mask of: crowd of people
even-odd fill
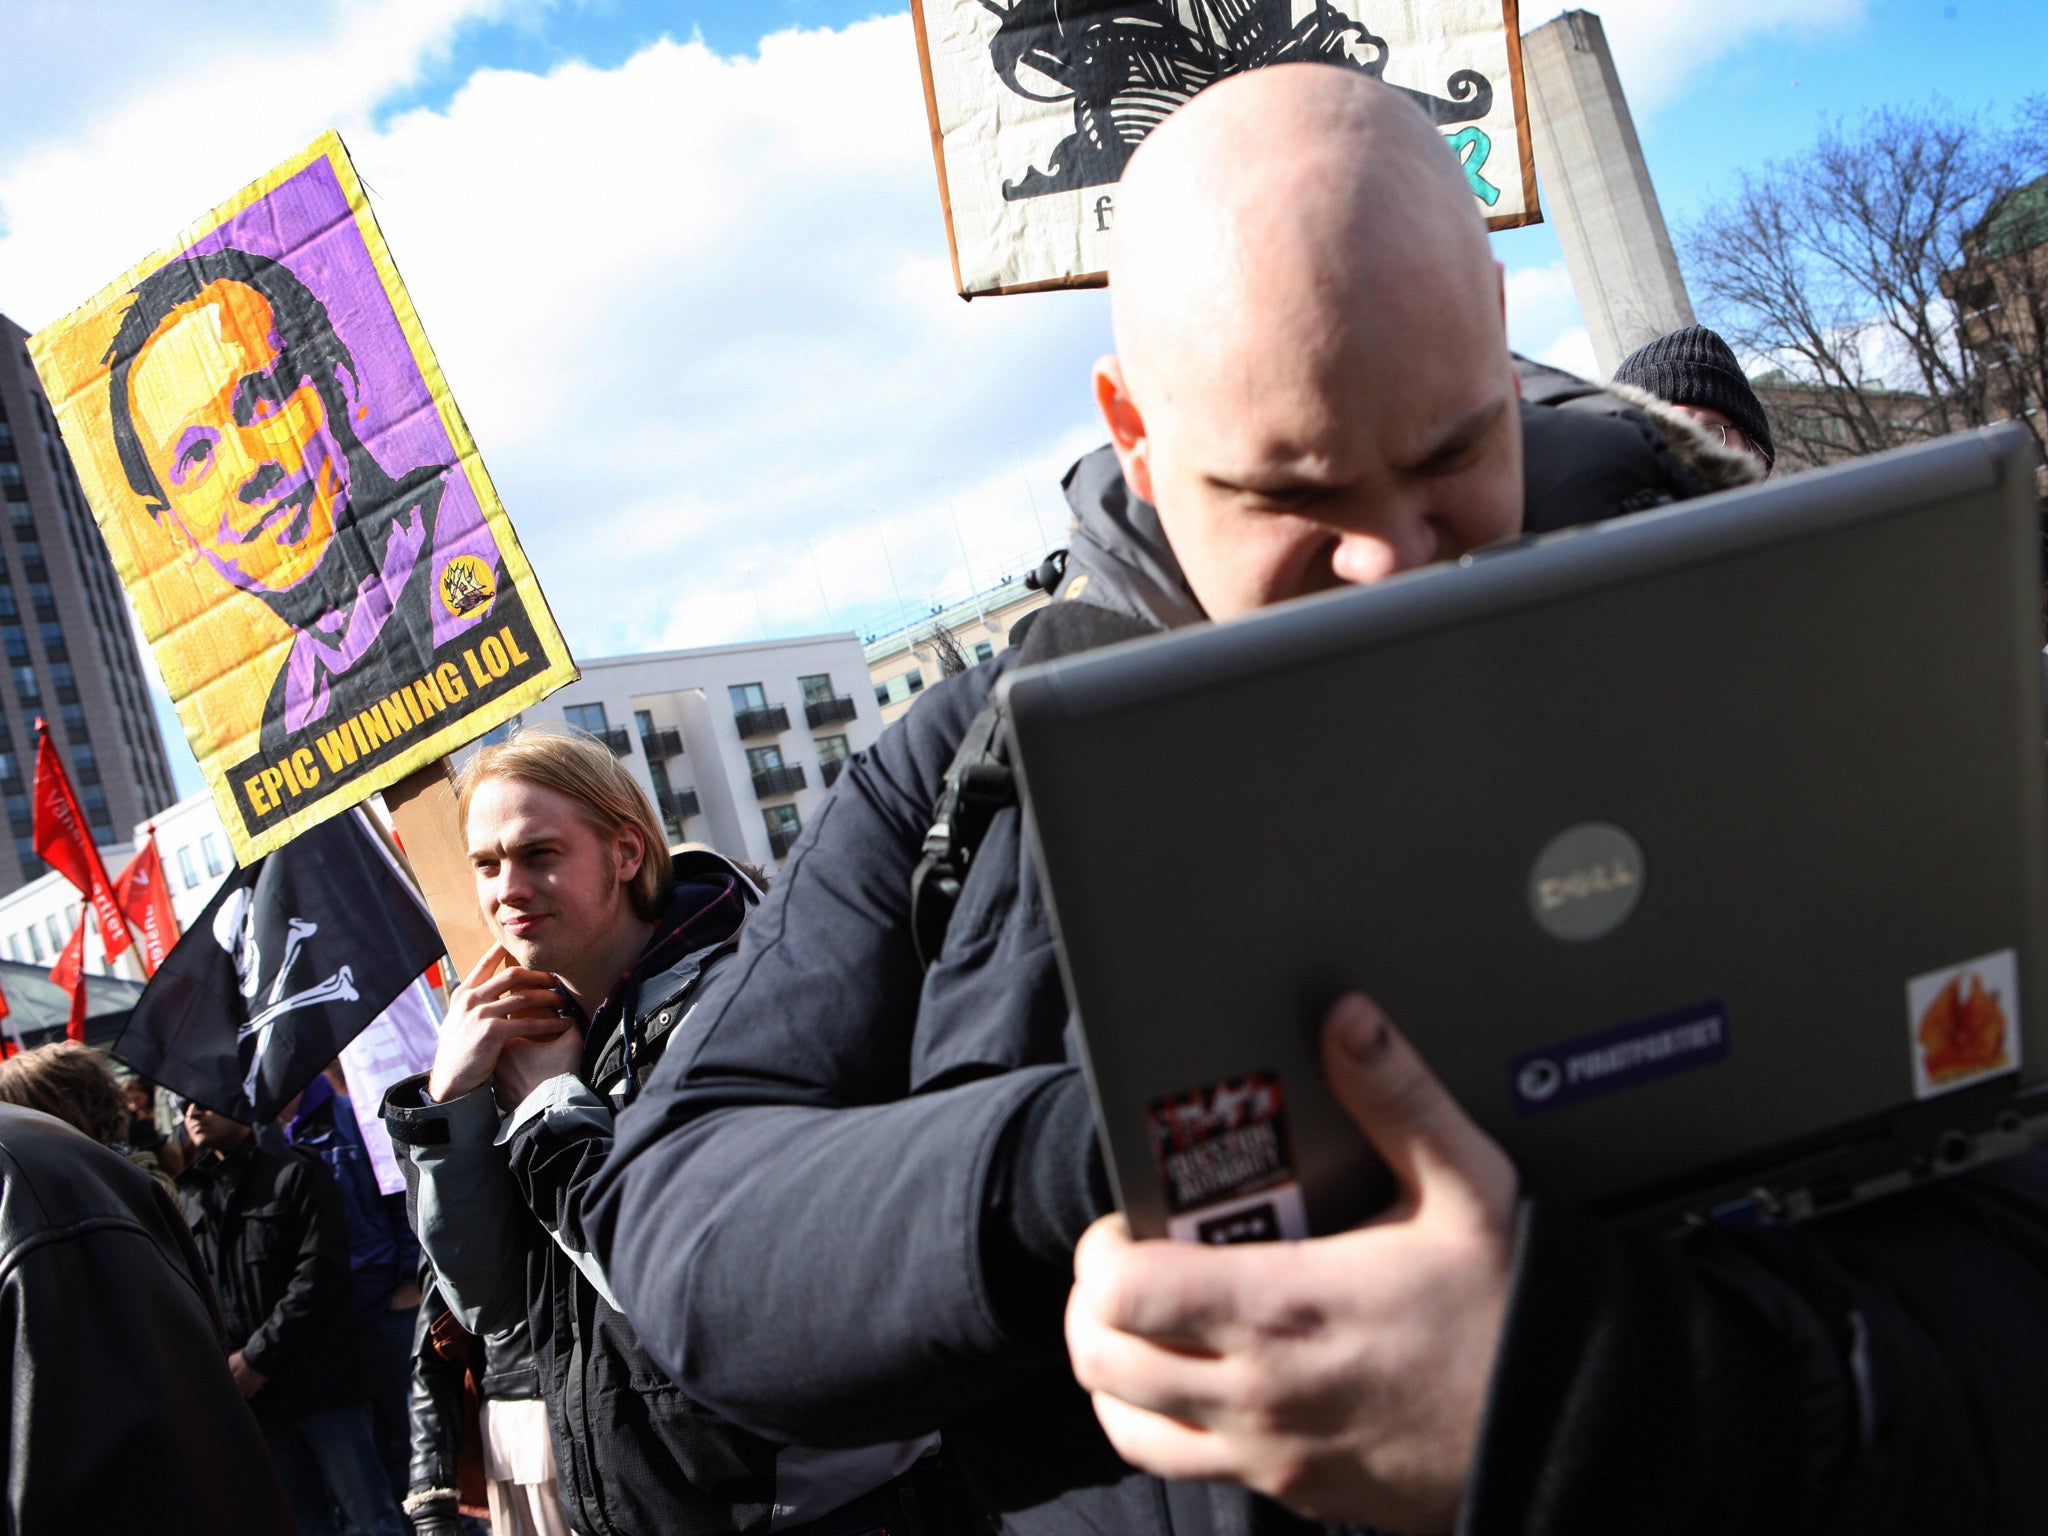
[[[1698,327],[1650,344],[1601,388],[1509,354],[1499,274],[1467,187],[1433,127],[1399,96],[1358,73],[1299,64],[1239,76],[1205,92],[1149,136],[1120,183],[1112,294],[1116,349],[1092,378],[1111,443],[1067,476],[1075,521],[1061,597],[996,657],[938,685],[845,772],[773,883],[705,849],[669,850],[647,797],[602,743],[531,730],[477,752],[459,778],[459,813],[493,947],[452,990],[431,1071],[395,1085],[378,1108],[405,1169],[406,1196],[383,1195],[364,1153],[359,1107],[325,1077],[260,1128],[187,1103],[170,1135],[85,1046],[51,1046],[1,1064],[0,1138],[0,1250],[18,1325],[9,1487],[18,1529],[93,1528],[45,1512],[147,1500],[153,1530],[453,1533],[486,1507],[495,1532],[970,1536],[1081,1532],[1246,1536],[1361,1527],[1417,1532],[2025,1530],[2048,1508],[2033,1437],[2048,1411],[2048,1166],[2037,1153],[1792,1230],[1703,1230],[1680,1242],[1625,1232],[1531,1191],[1368,996],[1340,998],[1322,1026],[1329,1085],[1397,1179],[1395,1204],[1353,1233],[1223,1249],[1132,1241],[1115,1214],[1021,810],[996,800],[937,920],[913,892],[1010,667],[1106,640],[1229,618],[1515,538],[1681,501],[1770,473],[1770,424],[1724,344]],[[87,1373],[97,1395],[47,1385],[44,1349]],[[1218,870],[1218,899],[1247,899],[1243,867]]]

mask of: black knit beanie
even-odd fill
[[[1612,381],[1630,385],[1671,403],[1710,408],[1727,417],[1761,452],[1768,463],[1774,463],[1775,451],[1766,414],[1730,348],[1716,332],[1696,324],[1661,336],[1632,352],[1615,370]]]

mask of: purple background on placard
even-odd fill
[[[422,465],[439,464],[450,468],[437,515],[431,568],[436,574],[456,554],[474,554],[503,575],[497,546],[435,408],[329,160],[322,158],[188,248],[189,255],[234,248],[282,262],[326,307],[334,327],[354,359],[358,376],[357,405],[368,412],[354,423],[358,435],[393,480]],[[435,646],[483,620],[489,608],[459,620],[437,601],[432,606]]]

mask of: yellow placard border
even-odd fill
[[[132,291],[146,278],[320,160],[329,161],[384,292],[502,560],[505,578],[526,602],[535,637],[551,660],[545,672],[428,736],[388,762],[303,805],[275,825],[250,833],[220,750],[211,750],[199,761],[238,862],[244,865],[484,734],[580,676],[412,304],[341,137],[330,128],[297,155],[278,166],[180,233],[175,242],[149,255],[73,312],[29,338],[29,353],[48,394],[48,375],[64,371],[44,366],[51,341]],[[189,743],[194,739],[198,698],[189,678],[171,676],[160,653],[157,662]],[[130,540],[118,538],[107,541],[117,554],[125,591],[142,577],[131,560],[123,562]],[[144,627],[155,653],[161,636]],[[53,408],[61,435],[67,413]],[[67,443],[75,459],[90,450]]]

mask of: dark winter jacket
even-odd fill
[[[0,1472],[6,1491],[6,1529],[14,1532],[123,1531],[141,1524],[164,1536],[285,1536],[294,1528],[260,1431],[226,1369],[229,1343],[192,1235],[174,1203],[147,1174],[71,1127],[35,1110],[0,1104],[0,1315],[5,1315],[9,1412]]]
[[[938,961],[921,969],[907,931],[911,874],[956,744],[1015,650],[936,687],[844,776],[805,834],[737,959],[708,988],[686,1031],[621,1127],[612,1162],[592,1190],[585,1221],[644,1339],[685,1388],[762,1434],[824,1444],[942,1429],[949,1456],[1015,1529],[1237,1529],[1289,1518],[1272,1507],[1227,1490],[1172,1489],[1134,1473],[1114,1456],[1068,1371],[1058,1317],[1084,1223],[1107,1206],[1038,882],[1013,808],[997,815],[977,855]],[[1612,396],[1584,387],[1562,404],[1531,404],[1523,412],[1530,499],[1550,528],[1699,495],[1724,470],[1732,482],[1752,476],[1740,463],[1714,464],[1711,440],[1678,417],[1665,428]],[[1164,629],[1203,618],[1151,507],[1131,495],[1106,448],[1070,472],[1065,489],[1077,515],[1062,597],[1097,604]],[[1564,376],[1524,378],[1565,398]]]
[[[353,1348],[347,1230],[339,1189],[325,1165],[309,1155],[265,1151],[252,1134],[228,1155],[202,1151],[176,1180],[193,1237],[218,1294],[230,1349],[241,1351],[248,1366],[271,1379],[250,1402],[258,1416],[293,1417],[361,1401],[361,1389]]]
[[[1242,1491],[1168,1484],[1136,1474],[1114,1457],[1068,1370],[1058,1325],[1074,1237],[1106,1201],[1089,1173],[1093,1136],[1042,903],[1015,809],[997,814],[984,839],[935,965],[921,969],[908,936],[910,876],[955,746],[1015,651],[935,687],[845,774],[794,850],[775,892],[620,1126],[615,1153],[585,1206],[584,1222],[651,1351],[690,1393],[760,1433],[821,1443],[942,1429],[948,1452],[1008,1530],[1233,1533],[1300,1524]],[[1800,1230],[1701,1234],[1684,1244],[1629,1236],[1536,1199],[1520,1212],[1511,1311],[1462,1522],[1467,1532],[2033,1530],[2048,1502],[2033,1438],[2048,1415],[2048,1173],[2035,1157]],[[1545,528],[1641,509],[1754,476],[1703,451],[1706,436],[1587,387],[1525,370],[1524,430],[1532,521]],[[1064,590],[1166,626],[1198,616],[1150,509],[1128,496],[1099,455],[1069,478],[1080,521]]]
[[[537,1361],[565,1507],[582,1536],[637,1536],[766,1530],[782,1504],[806,1518],[887,1481],[901,1468],[891,1447],[818,1478],[802,1451],[784,1450],[702,1407],[662,1373],[617,1305],[582,1227],[582,1194],[611,1147],[614,1113],[656,1064],[707,972],[729,957],[755,890],[733,867],[715,854],[696,852],[678,858],[675,894],[644,955],[588,1023],[582,1074],[543,1085],[503,1123],[489,1085],[441,1105],[426,1101],[423,1077],[399,1083],[386,1096],[384,1115],[404,1156],[416,1228],[452,1310],[470,1331],[489,1335],[525,1320]],[[823,1507],[808,1504],[823,1488]]]

